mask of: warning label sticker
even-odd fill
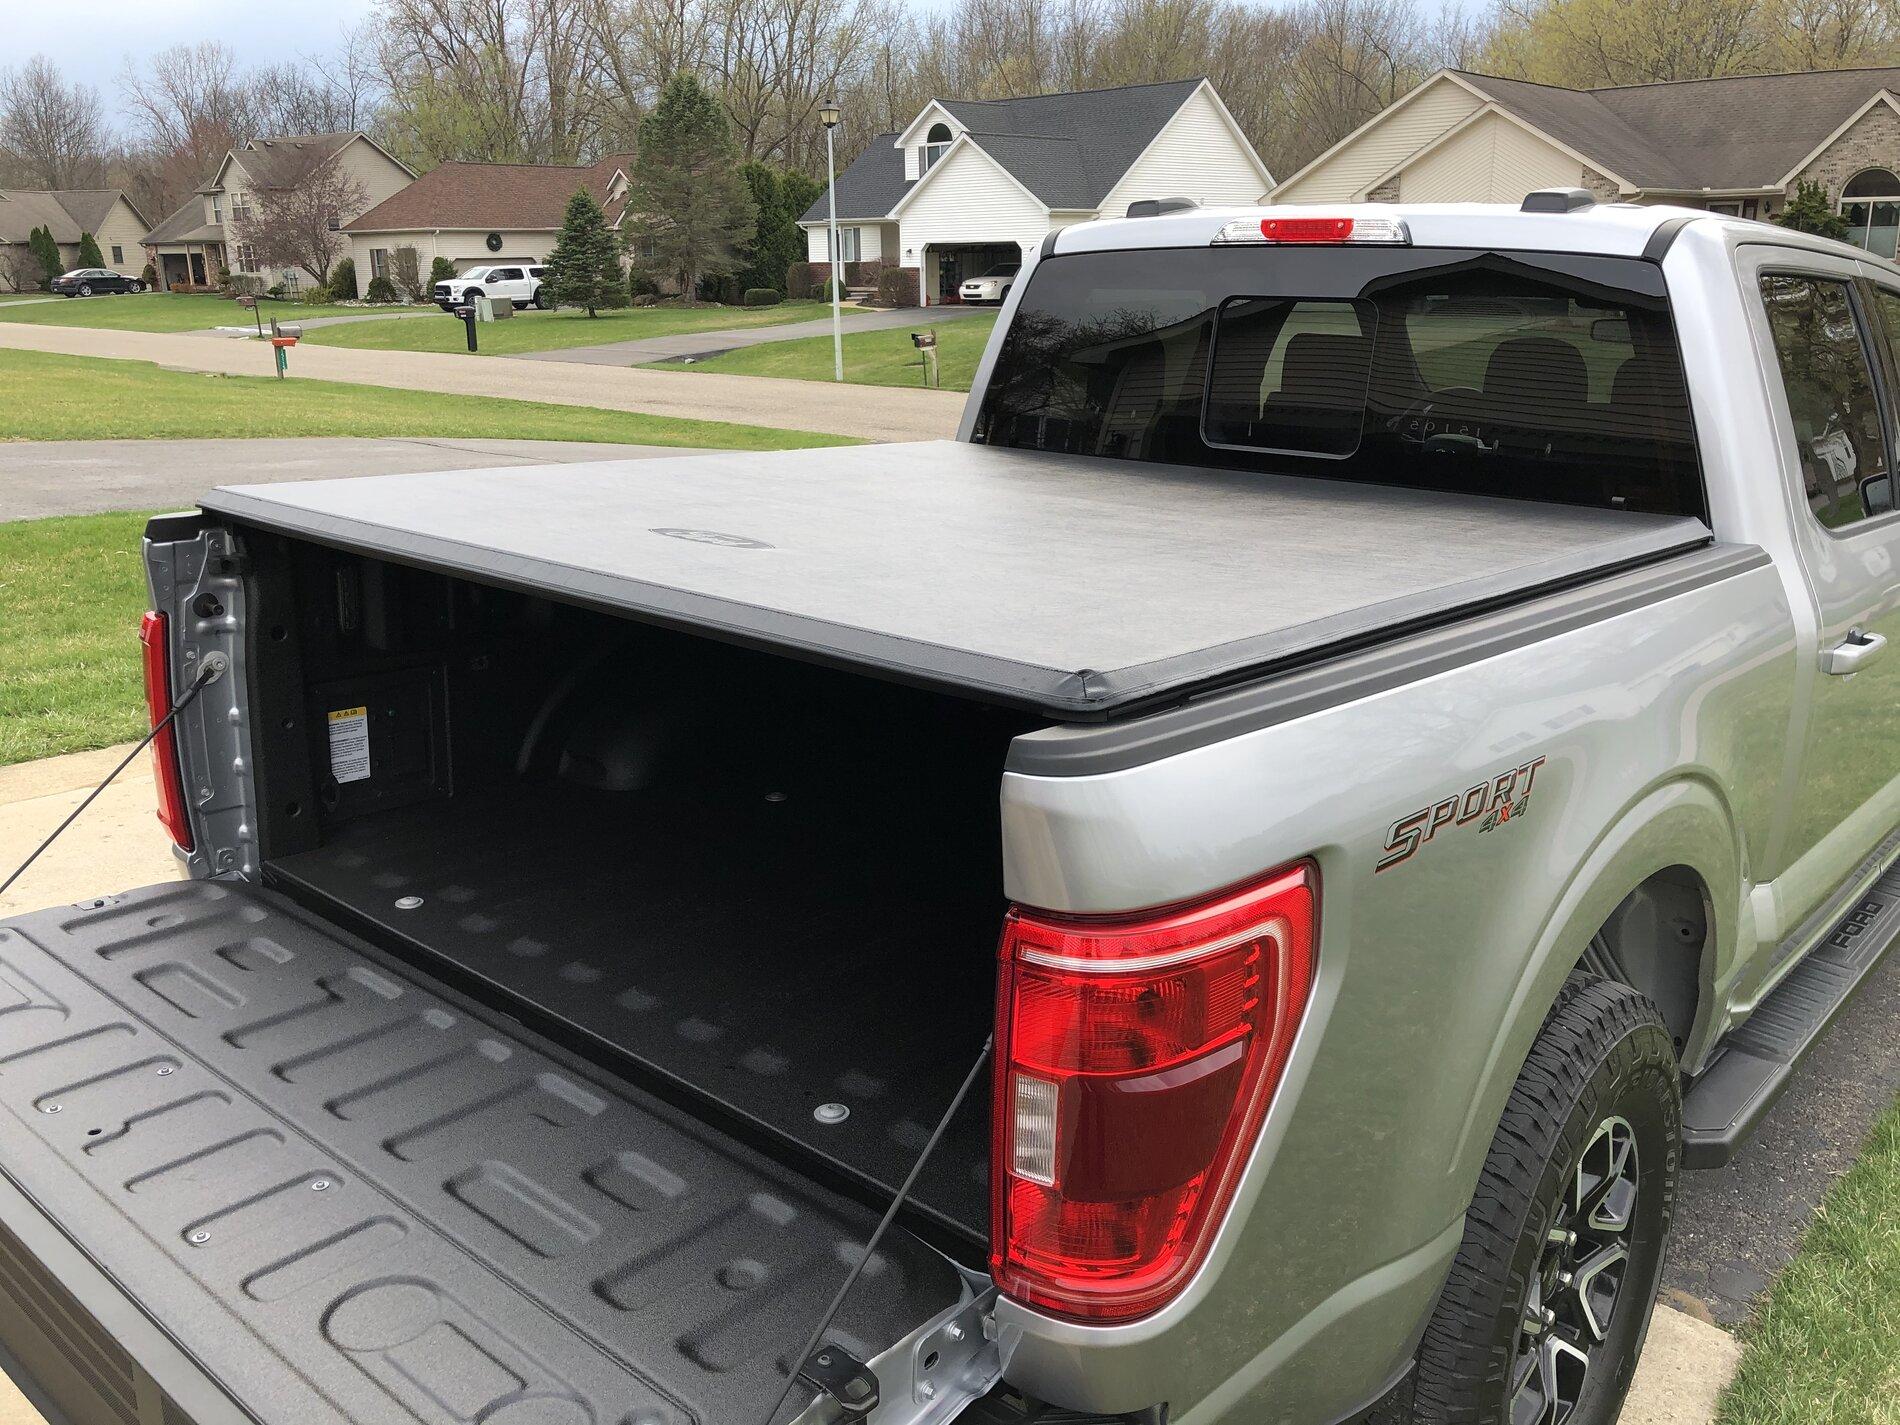
[[[366,706],[331,711],[327,714],[331,772],[337,783],[347,783],[370,778],[369,726]]]

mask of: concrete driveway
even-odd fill
[[[676,447],[527,440],[439,438],[304,438],[231,440],[134,440],[0,443],[0,521],[122,510],[160,510],[193,507],[205,491],[217,485],[460,469],[639,459],[695,453]]]
[[[830,336],[832,329],[830,316],[818,319],[751,328],[694,332],[595,346],[515,354],[512,359],[623,366],[710,356],[731,350],[779,341]],[[919,329],[989,313],[995,309],[958,306],[849,312],[842,315],[841,326],[845,334],[894,329]]]

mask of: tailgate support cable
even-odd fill
[[[206,657],[190,684],[151,730],[61,822],[0,885],[0,895],[4,895],[27,870],[146,748],[159,734],[167,729],[203,689],[223,673],[226,665],[223,655],[214,653]]]
[[[828,1348],[826,1359],[814,1361],[813,1355],[894,1220],[989,1059],[994,1044],[994,1035],[988,1038],[946,1110],[845,1279],[796,1357],[793,1371],[761,1425],[771,1425],[801,1378],[824,1394],[832,1394],[851,1419],[861,1419],[878,1405],[876,1380],[867,1368],[850,1361],[838,1348]],[[835,1351],[854,1370],[846,1372],[869,1384],[868,1396],[855,1399],[840,1399],[830,1387],[841,1375],[828,1358]]]

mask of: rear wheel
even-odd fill
[[[548,304],[544,287],[536,289],[532,299],[532,305],[539,310],[547,310]]]
[[[79,289],[79,295],[83,297],[89,297],[94,293],[91,284],[82,284]]]
[[[1460,1425],[1613,1425],[1626,1395],[1651,1317],[1675,1203],[1681,1132],[1680,1088],[1673,1043],[1656,1007],[1627,986],[1579,974],[1571,977],[1533,1046],[1488,1154],[1455,1264],[1421,1343],[1412,1396],[1415,1421]]]

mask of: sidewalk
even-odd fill
[[[913,441],[953,438],[964,401],[962,393],[700,373],[690,375],[550,360],[534,362],[476,358],[456,354],[377,351],[303,345],[289,352],[290,379],[313,379],[462,395],[488,396],[844,435],[872,441]],[[164,334],[0,322],[0,347],[82,356],[150,361],[171,369],[264,376],[272,373],[270,347],[257,342],[209,341],[197,334]]]

